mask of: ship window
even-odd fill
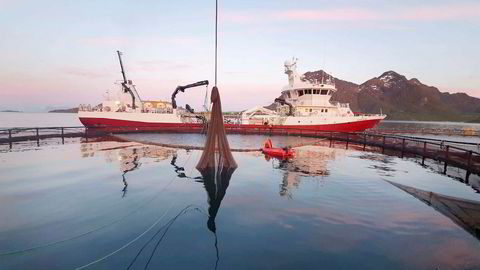
[[[321,109],[322,114],[324,111],[324,109]]]
[[[304,92],[303,90],[299,90],[298,92],[298,96],[303,96]]]
[[[305,92],[305,94],[311,94],[311,89],[306,89]]]
[[[321,95],[327,95],[328,94],[328,90],[321,90]]]
[[[319,90],[317,89],[318,90],[314,90],[314,94],[319,94]]]
[[[311,112],[312,112],[312,109],[308,110]]]
[[[325,112],[328,112],[328,109],[325,109]]]

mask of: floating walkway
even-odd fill
[[[358,145],[365,150],[367,146],[372,147],[377,147],[383,154],[386,149],[399,152],[401,157],[407,154],[418,156],[422,158],[422,164],[426,158],[436,160],[444,163],[444,173],[446,172],[449,165],[466,170],[466,180],[471,173],[480,175],[480,144],[472,143],[420,138],[387,134],[373,133],[366,132],[362,133],[335,132],[311,130],[287,129],[269,129],[268,126],[261,126],[257,128],[246,129],[233,126],[227,126],[227,133],[232,134],[249,134],[268,135],[299,136],[321,138],[329,140],[331,145],[338,141],[345,142],[347,149],[350,144]],[[145,132],[168,133],[201,133],[206,130],[202,128],[193,129],[191,128],[180,129],[176,128],[171,130],[164,128],[160,130],[158,128],[140,127],[135,128],[129,127],[121,128],[123,127],[105,129],[101,128],[96,129],[81,127],[51,127],[47,128],[26,128],[0,129],[0,144],[8,144],[12,149],[14,142],[29,141],[36,141],[40,146],[40,140],[52,138],[61,138],[63,144],[66,138],[82,137],[86,139],[121,133],[136,133]]]
[[[480,138],[480,130],[472,128],[419,128],[415,129],[411,128],[405,129],[407,128],[393,128],[379,127],[371,130],[373,132],[384,134],[397,134],[401,133],[406,134],[421,134],[436,135],[459,136],[476,136]]]

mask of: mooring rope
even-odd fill
[[[66,242],[73,240],[78,239],[89,234],[93,233],[118,223],[126,218],[131,215],[132,215],[153,201],[172,184],[176,177],[175,174],[170,181],[156,194],[152,198],[141,205],[135,209],[129,212],[123,216],[111,222],[98,227],[83,233],[67,238],[32,247],[0,253],[0,256],[4,256],[11,255],[28,252],[57,245]],[[183,166],[185,167],[190,159],[191,155],[189,155]]]
[[[173,206],[173,202],[168,209],[146,230],[130,241],[119,248],[100,258],[84,265],[74,269],[78,270],[83,269],[106,259],[110,257],[124,249],[132,244],[139,239],[153,228],[161,221],[171,208]]]
[[[204,150],[204,146],[186,145],[173,144],[156,142],[141,140],[128,138],[118,135],[112,134],[111,136],[119,139],[126,140],[137,143],[141,143],[141,144],[158,146],[162,147],[179,149],[192,150]],[[323,141],[328,139],[324,138],[320,139],[313,142],[309,142],[296,144],[289,146],[292,148],[296,148],[306,146],[315,145]],[[233,152],[255,152],[262,151],[262,148],[231,148],[230,150]]]
[[[163,218],[169,211],[173,206],[174,203],[172,202],[169,207],[152,225],[143,232],[133,239],[125,244],[121,247],[113,251],[102,257],[84,265],[79,267],[75,268],[75,270],[78,270],[86,268],[92,265],[102,261],[116,254],[122,250],[126,248],[138,240],[147,233],[155,227]],[[189,155],[184,165],[182,166],[186,166],[192,155]],[[175,179],[176,175],[174,175],[168,185],[170,185],[173,180]]]
[[[143,232],[133,239],[121,247],[98,259],[74,269],[79,270],[84,269],[92,265],[102,261],[116,254],[129,246],[138,240],[143,236],[154,228],[165,216],[169,212],[173,205],[171,202],[170,206],[165,213],[161,216],[148,228]],[[201,209],[201,207],[191,204],[182,209],[177,215],[168,221],[158,229],[156,233],[150,239],[140,250],[134,258],[130,264],[127,269],[130,269],[134,262],[135,262],[139,255],[143,250],[154,238],[157,235],[161,232],[163,228],[167,227],[167,229],[157,244],[155,250],[158,246],[161,241],[164,237],[171,225],[175,222],[178,217],[187,212],[188,209],[192,207],[196,207],[192,210],[197,210],[205,215],[205,210]],[[146,269],[153,255],[153,252],[145,268]]]
[[[192,204],[186,207],[181,211],[173,218],[158,230],[156,234],[144,245],[146,246],[152,240],[161,232],[164,227],[166,229],[165,230],[161,237],[157,242],[149,257],[149,258],[144,268],[144,270],[146,270],[148,267],[160,243],[161,243],[168,232],[170,228],[181,215],[186,214],[188,210],[191,210],[189,208],[193,208],[192,210],[195,210],[206,216],[208,218],[209,216],[204,209],[200,206],[196,206]]]
[[[124,140],[128,140],[132,142],[141,143],[147,145],[152,145],[170,148],[184,149],[189,150],[204,150],[204,146],[185,145],[171,144],[155,142],[140,140],[127,138],[120,136],[112,134],[113,137],[118,138]],[[261,151],[261,148],[253,148],[233,149],[229,149],[233,152],[250,152]]]

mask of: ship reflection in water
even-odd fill
[[[296,149],[297,156],[290,160],[265,159],[262,153],[233,153],[239,167],[234,171],[225,170],[216,178],[206,173],[202,174],[194,168],[202,152],[167,148],[111,139],[95,140],[90,137],[88,142],[80,141],[63,145],[43,146],[32,151],[12,151],[2,155],[0,175],[4,188],[0,189],[0,269],[93,269],[388,269],[480,269],[479,196],[470,186],[425,168],[411,160],[364,151],[324,146],[304,146]],[[262,142],[264,138],[246,138],[247,144],[254,140]]]
[[[201,176],[193,177],[186,175],[185,168],[176,164],[178,156],[177,150],[155,146],[140,145],[126,148],[106,146],[95,149],[84,147],[88,144],[82,144],[82,151],[85,156],[91,156],[98,151],[104,152],[107,162],[118,161],[124,186],[122,190],[124,198],[128,185],[125,175],[129,172],[140,168],[142,158],[155,160],[156,162],[169,159],[173,169],[178,178],[190,179],[203,184],[208,196],[208,210],[209,218],[207,224],[208,229],[215,233],[216,231],[215,219],[235,169],[221,171],[217,177],[210,171],[203,172]],[[272,161],[274,168],[283,171],[283,176],[280,186],[279,196],[292,198],[292,192],[300,186],[302,179],[314,178],[318,182],[330,175],[327,164],[337,158],[342,158],[345,151],[333,148],[313,146],[304,146],[296,149],[296,157],[289,159],[277,159],[264,155],[265,161]],[[464,200],[418,189],[393,182],[386,181],[421,200],[449,218],[478,239],[480,239],[480,203],[470,200]],[[371,165],[370,168],[375,169],[381,176],[393,176],[392,172],[395,172],[393,158],[388,156],[370,154],[359,155],[358,158],[376,161],[377,164]]]
[[[178,157],[177,150],[155,146],[134,146],[124,148],[120,147],[113,147],[106,145],[102,148],[96,144],[97,148],[93,149],[91,144],[87,147],[87,144],[83,144],[82,153],[86,156],[93,156],[95,152],[104,152],[107,162],[118,162],[120,168],[122,180],[124,184],[123,193],[122,197],[124,197],[127,191],[128,183],[126,177],[126,173],[139,169],[141,165],[141,159],[152,159],[157,162],[171,158],[170,163],[178,178],[192,179],[203,184],[208,196],[208,201],[209,207],[208,211],[209,215],[208,223],[208,227],[212,232],[216,232],[215,223],[215,219],[222,200],[226,193],[230,180],[235,169],[229,169],[221,170],[216,176],[214,172],[208,170],[204,171],[201,176],[193,177],[186,175],[185,168],[177,165],[177,159]]]
[[[122,197],[126,196],[128,185],[126,174],[129,172],[139,169],[142,163],[140,161],[142,158],[152,160],[158,162],[172,157],[171,165],[175,167],[175,172],[177,172],[180,177],[184,177],[183,168],[176,166],[175,162],[177,158],[177,151],[173,149],[154,147],[136,144],[132,144],[135,146],[119,146],[117,142],[105,141],[107,142],[85,143],[81,144],[82,157],[93,157],[96,152],[104,153],[106,162],[110,163],[115,162],[119,162],[119,168],[121,172],[122,181],[124,186],[122,190]]]
[[[311,146],[304,146],[296,149],[296,153],[295,158],[285,159],[275,159],[265,155],[265,160],[274,162],[274,168],[284,171],[282,183],[280,185],[280,190],[279,192],[280,196],[285,196],[292,199],[292,190],[299,187],[303,178],[309,178],[307,177],[315,178],[318,182],[330,174],[328,167],[328,162],[334,160],[337,156],[343,153],[337,149]]]

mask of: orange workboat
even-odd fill
[[[273,147],[271,139],[267,139],[264,143],[264,147],[262,148],[262,152],[266,155],[273,157],[284,159],[290,158],[294,157],[295,153],[295,152],[292,148],[288,147],[280,148],[275,148]]]

